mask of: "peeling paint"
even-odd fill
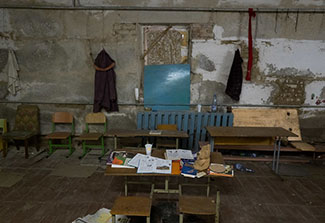
[[[235,6],[238,5],[236,6],[241,6],[243,3],[243,1],[239,0],[220,0],[220,4],[225,3],[230,4]],[[271,1],[263,1],[263,4],[270,6],[279,6],[282,1],[283,0],[273,0]],[[261,1],[259,0],[245,0],[244,3],[248,5],[253,5],[251,6],[261,4]]]
[[[324,69],[325,53],[320,49],[325,48],[325,41],[311,41],[307,40],[303,41],[283,39],[270,39],[272,40],[267,40],[268,44],[265,44],[266,40],[257,40],[255,43],[256,47],[259,48],[259,59],[258,66],[261,71],[267,75],[275,73],[282,73],[288,75],[288,74],[297,76],[314,75],[320,77],[325,77]],[[269,47],[271,43],[271,47]]]
[[[324,6],[324,0],[296,0],[294,1],[296,5],[302,5],[307,6],[311,5],[318,6]]]
[[[308,105],[316,105],[316,102],[318,98],[320,98],[325,99],[325,80],[323,81],[315,81],[305,86],[305,93],[306,95],[304,103]],[[312,100],[312,94],[316,95],[315,96]]]
[[[240,103],[243,104],[257,104],[255,105],[264,104],[273,104],[273,103],[268,101],[268,100],[271,96],[271,93],[274,89],[274,87],[265,85],[255,85],[255,84],[244,81],[240,98]]]
[[[278,87],[273,96],[273,103],[279,105],[302,105],[304,102],[305,97],[304,86],[304,82],[302,79],[298,77],[294,79],[289,76],[285,76],[284,78],[276,80],[275,83]]]
[[[211,72],[203,69],[198,66],[193,68],[193,72],[202,74],[202,81],[215,81],[219,82],[226,83],[230,70],[233,59],[234,54],[236,47],[232,45],[220,45],[214,41],[206,41],[204,42],[198,41],[193,42],[192,54],[192,58],[196,58],[200,55],[205,55],[208,60],[213,62],[215,69]]]
[[[220,26],[215,25],[213,28],[214,38],[216,40],[220,40],[218,41],[222,40],[222,35],[224,31],[224,28]]]

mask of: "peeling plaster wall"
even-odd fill
[[[143,105],[135,103],[134,88],[140,88],[142,79],[142,25],[159,24],[182,24],[190,26],[191,83],[191,102],[194,108],[197,103],[203,104],[203,111],[209,109],[213,94],[217,92],[219,105],[231,104],[237,106],[268,106],[287,105],[300,107],[301,128],[306,138],[315,141],[325,141],[324,124],[325,102],[315,105],[319,99],[325,99],[325,73],[324,69],[325,53],[325,15],[320,13],[257,13],[257,17],[252,22],[254,42],[254,57],[252,75],[252,81],[244,81],[240,101],[236,102],[224,93],[235,50],[240,48],[243,61],[243,72],[245,77],[248,51],[247,41],[248,13],[230,12],[198,12],[103,10],[41,10],[0,8],[0,84],[0,116],[8,117],[13,127],[15,107],[22,102],[39,104],[41,111],[42,133],[47,134],[50,129],[50,115],[53,111],[69,109],[77,119],[77,134],[82,131],[83,117],[92,109],[94,73],[92,61],[103,46],[116,62],[118,100],[120,104],[120,112],[107,114],[109,121],[109,128],[135,126],[136,111],[143,110]],[[325,8],[324,1],[319,0],[282,0],[270,1],[206,0],[198,1],[194,0],[162,1],[154,0],[130,1],[110,0],[94,1],[80,0],[80,6],[125,6],[148,7],[180,7],[247,8],[253,5],[259,8]],[[8,94],[7,89],[6,62],[9,48],[14,48],[20,68],[21,91],[15,96]],[[44,0],[32,1],[9,1],[0,0],[0,5],[41,6],[72,6],[72,1],[65,0],[57,1]],[[311,109],[307,106],[319,106]],[[317,136],[313,135],[317,129]]]
[[[317,40],[313,41],[303,40],[305,41],[297,40],[280,39],[276,39],[262,40],[260,39],[255,42],[255,47],[259,48],[259,59],[258,66],[259,70],[267,75],[281,75],[285,72],[287,75],[300,76],[306,76],[310,75],[315,78],[320,77],[325,77],[324,70],[324,63],[323,65],[325,50],[325,44],[324,40]]]

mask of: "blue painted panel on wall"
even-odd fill
[[[145,107],[150,107],[154,110],[189,110],[190,98],[190,64],[174,64],[172,65],[149,65],[144,67],[144,103]]]

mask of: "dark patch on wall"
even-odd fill
[[[200,54],[197,56],[197,60],[199,61],[199,66],[200,68],[210,72],[213,71],[217,70],[216,69],[213,62],[207,57],[207,56]]]
[[[299,79],[298,77],[293,78],[291,77],[285,77],[287,78],[279,79],[275,82],[278,86],[278,88],[277,92],[273,97],[273,103],[276,105],[301,105],[304,103],[305,95],[305,90],[304,81]]]
[[[198,103],[203,104],[211,104],[213,99],[213,95],[216,94],[217,96],[217,103],[220,104],[225,104],[229,97],[224,93],[225,91],[226,86],[223,83],[211,81],[203,81],[199,89],[200,94],[199,98]]]
[[[6,49],[0,49],[0,71],[2,71],[5,67],[7,63],[8,57],[8,50]]]
[[[86,105],[78,104],[55,104],[55,107],[62,108],[77,109],[85,110],[86,109]]]
[[[317,111],[317,115],[303,119],[300,119],[300,123],[301,135],[303,136],[303,140],[307,142],[325,142],[325,121],[324,123],[325,115],[325,111]]]
[[[15,116],[16,112],[16,106],[14,106],[11,104],[1,103],[0,106],[0,117],[7,119],[8,131],[11,131],[13,129],[14,125]]]
[[[194,24],[191,26],[192,32],[191,31],[192,37],[192,39],[205,39],[203,40],[209,39],[213,39],[214,37],[213,29],[214,25],[212,24]]]
[[[8,87],[7,82],[1,81],[0,82],[0,99],[5,99],[5,98],[7,94],[8,93],[7,88]]]
[[[200,83],[202,80],[202,74],[195,73],[191,72],[191,86],[193,84]]]
[[[137,37],[136,29],[136,25],[134,24],[125,24],[115,23],[113,26],[113,28],[114,32],[113,32],[115,37],[118,42],[128,42],[132,41],[133,42]]]

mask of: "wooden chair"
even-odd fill
[[[40,132],[39,111],[38,106],[34,105],[19,105],[16,112],[14,130],[3,134],[3,139],[7,141],[12,140],[15,144],[19,151],[19,142],[22,141],[24,142],[25,152],[25,156],[26,160],[29,156],[28,151],[29,141],[33,139],[37,151],[39,151],[39,146],[37,138]],[[7,147],[2,151],[5,158],[7,151]]]
[[[104,135],[107,131],[107,125],[106,116],[102,113],[90,113],[86,115],[85,120],[85,133],[82,134],[76,139],[82,141],[83,154],[79,157],[79,159],[83,158],[90,150],[88,149],[95,148],[100,148],[102,151],[101,156],[98,158],[100,159],[105,155],[106,151],[105,152],[104,141]],[[100,125],[105,129],[101,132],[90,132],[90,127],[96,125]],[[100,142],[100,144],[88,144],[89,141],[94,142]]]
[[[220,197],[220,193],[218,189],[216,195],[215,199],[212,198],[207,196],[194,196],[182,195],[182,186],[180,183],[179,188],[179,223],[183,223],[183,220],[184,214],[203,215],[214,215],[215,217],[215,222],[218,223],[219,221],[219,215]]]
[[[7,141],[3,139],[2,140],[2,135],[6,133],[7,133],[7,120],[5,119],[0,119],[0,150],[3,150],[3,157],[5,154],[5,150],[7,150]]]
[[[154,188],[154,184],[151,184],[151,188],[150,197],[140,196],[120,196],[116,199],[115,200],[112,208],[111,209],[112,218],[112,222],[115,222],[115,217],[116,215],[137,216],[141,216],[146,217],[146,223],[150,223],[151,207]]]
[[[54,153],[54,148],[68,148],[69,150],[69,154],[67,155],[67,159],[74,151],[74,150],[72,146],[72,136],[74,133],[74,119],[72,115],[68,112],[55,112],[52,117],[52,133],[48,134],[45,138],[49,140],[49,148],[48,157],[52,154]],[[60,126],[64,131],[57,131],[57,130]],[[68,125],[70,127],[69,131],[65,130]],[[58,141],[58,143],[55,142]],[[65,141],[67,142],[62,142]]]
[[[177,139],[164,138],[160,138],[158,137],[156,141],[156,148],[163,147],[174,148],[179,147],[175,144],[178,143],[177,140]],[[175,124],[160,124],[158,125],[157,126],[157,130],[164,130],[177,131],[177,125]]]

